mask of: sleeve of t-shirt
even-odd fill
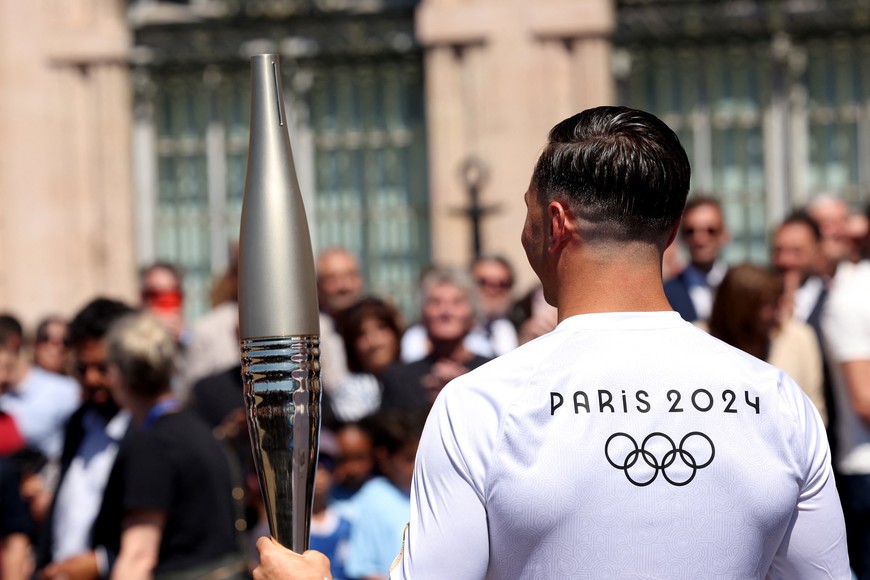
[[[803,478],[797,505],[792,515],[790,525],[780,545],[771,568],[772,578],[797,579],[827,578],[848,580],[851,576],[848,560],[845,529],[842,511],[832,472],[829,449],[824,427],[817,410],[789,376],[782,374],[781,395],[795,411],[795,419],[799,427],[798,435],[795,440],[797,447],[796,455],[801,459]]]
[[[124,465],[125,486],[124,493],[124,509],[128,511],[139,510],[155,510],[168,512],[170,507],[173,477],[170,463],[165,451],[161,449],[156,439],[148,432],[140,432],[136,438],[130,442]]]
[[[465,377],[447,386],[436,401],[427,421],[418,450],[411,493],[411,514],[401,555],[391,571],[391,580],[410,579],[419,580],[453,578],[473,579],[485,577],[489,561],[488,529],[485,505],[487,468],[498,431],[497,409],[466,384],[456,384]]]

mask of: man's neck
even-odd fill
[[[661,261],[654,254],[645,256],[630,253],[626,259],[620,259],[616,254],[606,254],[602,256],[578,256],[573,262],[562,264],[556,298],[560,322],[572,315],[608,312],[643,312],[668,311],[672,309],[664,293],[661,275]]]

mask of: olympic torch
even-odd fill
[[[240,232],[239,287],[240,342],[246,413],[256,466],[272,537],[285,547],[302,554],[308,548],[320,422],[319,320],[313,255],[306,217],[294,166],[287,128],[279,56],[266,54],[251,57],[251,116],[249,153]]]

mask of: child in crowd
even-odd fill
[[[339,512],[335,507],[329,505],[330,493],[333,486],[336,461],[339,451],[334,435],[329,431],[323,430],[320,435],[320,445],[315,484],[310,540],[310,548],[326,555],[332,563],[332,572],[333,580],[345,580],[344,563],[346,559],[351,528],[350,520]]]
[[[369,480],[354,498],[356,516],[351,533],[349,550],[345,571],[349,577],[368,580],[387,579],[390,566],[401,549],[403,531],[410,518],[410,490],[416,453],[426,416],[426,411],[394,411],[379,415],[372,423],[376,463],[382,475]]]

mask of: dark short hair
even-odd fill
[[[80,345],[87,340],[96,340],[103,339],[114,322],[125,315],[131,313],[133,309],[120,301],[104,298],[97,298],[86,305],[82,310],[78,312],[70,323],[68,329],[67,344],[73,347]]]
[[[11,314],[7,313],[0,314],[0,343],[5,343],[12,337],[18,338],[19,340],[23,338],[23,326],[17,318]]]
[[[787,216],[780,225],[777,230],[789,225],[803,225],[810,229],[814,239],[816,242],[820,242],[822,239],[821,231],[817,221],[805,210],[801,209],[794,212]]]
[[[365,366],[355,348],[355,343],[362,333],[362,326],[366,319],[373,318],[385,325],[389,330],[395,334],[397,347],[403,333],[399,322],[400,318],[397,309],[384,301],[377,298],[365,298],[352,306],[342,313],[338,322],[340,332],[344,345],[348,370],[355,373],[365,372]],[[395,355],[398,359],[398,350]]]
[[[625,107],[606,106],[589,109],[560,122],[550,131],[548,142],[535,167],[532,182],[533,186],[545,200],[564,196],[584,219],[598,226],[602,235],[616,239],[653,241],[673,228],[682,214],[690,184],[690,168],[688,158],[675,133],[654,115]]]

